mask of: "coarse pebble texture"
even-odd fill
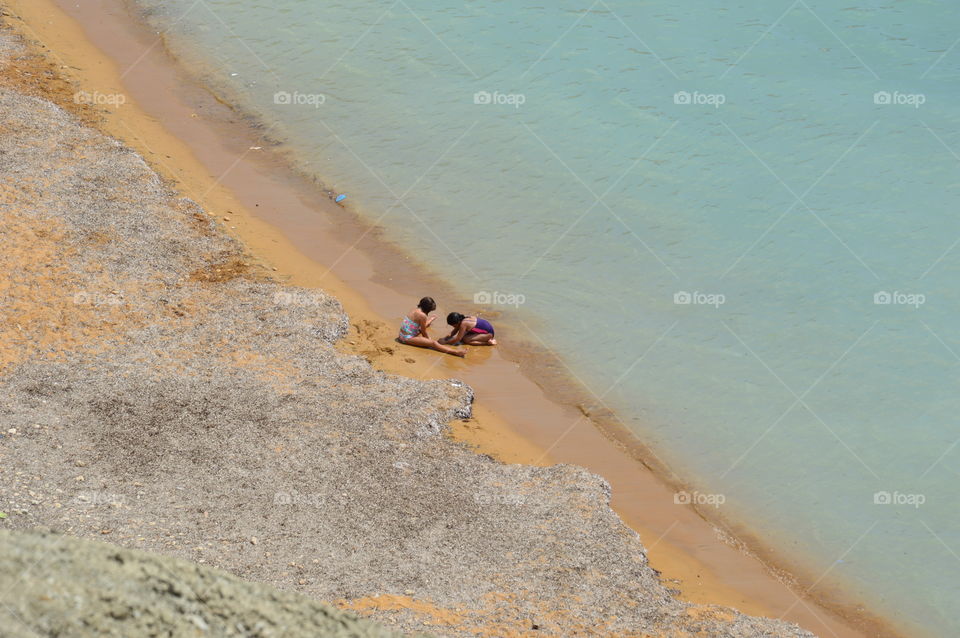
[[[385,375],[360,357],[339,352],[333,346],[350,325],[337,300],[320,291],[290,288],[270,279],[200,206],[174,192],[134,153],[46,99],[26,95],[7,84],[0,88],[0,307],[0,507],[0,529],[46,529],[218,567],[242,578],[331,602],[405,631],[425,631],[444,636],[635,636],[796,637],[813,635],[787,623],[678,601],[649,565],[638,536],[609,509],[609,484],[579,467],[503,465],[443,437],[447,422],[471,415],[472,391],[457,380],[424,381]],[[0,67],[30,64],[27,54],[0,43]],[[0,601],[20,582],[9,572],[0,574]]]
[[[25,574],[5,597],[0,608],[0,637],[39,638],[47,636],[141,638],[168,636],[186,637],[303,638],[399,638],[404,635],[292,592],[284,592],[263,584],[247,582],[216,569],[181,560],[118,547],[114,545],[39,532],[13,532],[0,530],[0,574]]]

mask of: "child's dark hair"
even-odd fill
[[[429,313],[435,310],[437,306],[433,298],[431,297],[424,297],[418,302],[418,307],[425,313]]]
[[[465,318],[463,314],[455,312],[450,312],[447,317],[447,321],[448,325],[453,326],[458,326]]]

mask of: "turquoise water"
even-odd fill
[[[543,4],[481,0],[455,4],[423,0],[328,2],[297,0],[143,0],[183,56],[202,56],[213,83],[256,112],[323,182],[349,195],[348,203],[468,294],[497,292],[491,303],[524,302],[511,320],[538,326],[538,335],[682,477],[700,489],[693,497],[714,504],[799,563],[819,589],[838,588],[904,624],[912,636],[960,636],[960,521],[954,484],[960,470],[958,408],[960,224],[960,89],[957,9],[945,2],[831,4],[822,2],[563,2]]]

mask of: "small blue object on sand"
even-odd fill
[[[338,203],[342,202],[347,196],[344,194],[340,194],[335,198],[335,202]]]

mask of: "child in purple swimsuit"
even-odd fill
[[[439,343],[444,344],[449,343],[467,345],[485,345],[492,346],[497,345],[494,328],[490,322],[485,319],[473,316],[465,316],[461,313],[453,312],[447,316],[447,324],[453,327],[449,336],[439,339]]]
[[[427,316],[436,309],[436,302],[430,297],[424,297],[412,311],[405,316],[401,324],[399,334],[397,339],[402,343],[436,350],[443,353],[461,357],[465,356],[465,352],[445,345],[429,337],[427,330],[435,318]]]

